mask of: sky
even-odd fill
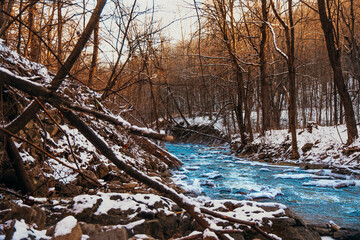
[[[163,26],[170,24],[163,32],[167,37],[174,41],[181,40],[182,34],[186,37],[189,33],[194,31],[197,26],[196,23],[197,19],[196,16],[196,12],[194,8],[194,2],[191,0],[138,0],[138,5],[142,8],[146,7],[150,8],[155,4],[155,19],[161,21]],[[130,5],[133,1],[131,0],[126,0]]]

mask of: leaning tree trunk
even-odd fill
[[[347,131],[348,137],[347,144],[351,144],[358,136],[358,132],[356,124],[355,116],[351,99],[346,87],[343,75],[342,69],[339,49],[336,48],[335,43],[334,32],[334,28],[330,18],[327,14],[326,9],[325,0],[318,0],[318,7],[320,18],[321,24],[324,34],[329,58],[334,75],[334,83],[337,90],[339,94],[341,102],[344,108],[345,120]]]
[[[97,63],[98,59],[99,43],[99,22],[97,22],[96,26],[93,33],[93,49],[92,62],[91,62],[88,84],[90,87],[93,82],[94,78],[96,74]]]
[[[55,92],[67,75],[77,59],[79,57],[82,50],[89,38],[91,33],[93,30],[96,23],[99,19],[103,8],[105,6],[106,0],[98,0],[97,4],[87,26],[81,36],[73,51],[68,58],[65,63],[61,67],[53,79],[51,83],[50,92]],[[29,178],[25,170],[22,159],[18,155],[18,153],[11,144],[12,140],[9,138],[6,145],[9,156],[14,162],[13,166],[24,187],[24,191],[28,193],[32,192],[34,188],[32,181]],[[27,123],[35,117],[39,109],[38,103],[36,101],[32,101],[19,116],[10,123],[5,126],[6,130],[15,133],[24,128]]]
[[[91,34],[96,25],[96,23],[99,19],[103,8],[105,6],[106,0],[98,0],[97,4],[87,25],[70,55],[54,77],[51,82],[50,89],[54,93],[68,74],[75,62],[81,54],[82,50],[90,37]],[[5,126],[7,130],[13,133],[16,133],[23,128],[24,128],[27,123],[34,118],[35,114],[37,113],[40,108],[37,102],[32,101],[19,116],[15,119],[9,124]]]

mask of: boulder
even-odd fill
[[[7,208],[12,209],[5,215],[3,219],[4,221],[8,220],[12,220],[16,219],[19,220],[23,219],[27,224],[36,224],[36,226],[40,229],[44,228],[46,220],[46,215],[44,211],[41,208],[34,206],[31,207],[26,205],[20,206],[12,202],[8,202]],[[6,206],[2,204],[1,208],[5,207]]]
[[[272,233],[283,239],[290,240],[321,240],[320,234],[313,229],[314,228],[309,227],[305,224],[303,220],[298,217],[288,209],[286,209],[286,214],[287,218],[274,218],[270,219],[268,218],[264,218],[264,226],[263,230],[267,232]]]
[[[55,229],[54,234],[52,238],[52,240],[81,240],[82,235],[82,231],[80,226],[76,219],[72,216],[68,216],[57,223]]]
[[[123,227],[121,227],[121,228],[109,230],[110,231],[101,232],[97,232],[97,233],[90,236],[89,240],[99,240],[97,239],[106,240],[127,240],[128,238],[127,232],[125,228]]]
[[[96,174],[99,179],[101,179],[105,177],[105,176],[109,174],[109,170],[108,166],[107,166],[103,163],[102,163],[98,165],[96,169]]]
[[[86,177],[85,177],[80,174],[77,176],[78,184],[81,186],[90,188],[98,186],[95,183]],[[93,171],[89,170],[85,169],[87,170],[82,170],[83,174],[84,174],[91,178],[95,180],[99,180],[98,179],[96,175]]]
[[[310,148],[312,148],[314,144],[312,143],[305,143],[307,144],[303,144],[305,145],[301,148],[304,153],[310,150],[312,149]]]
[[[90,237],[96,234],[101,231],[101,226],[98,224],[91,224],[83,222],[81,223],[80,224],[83,234],[90,236]]]
[[[24,220],[19,221],[17,220],[13,220],[11,221],[7,221],[3,226],[3,230],[5,230],[5,240],[29,239],[48,239],[48,236],[46,236],[46,230],[39,231],[32,226],[32,224],[28,225]]]

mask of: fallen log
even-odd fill
[[[192,203],[192,201],[185,196],[177,193],[174,189],[170,188],[164,184],[148,176],[118,158],[116,155],[98,135],[84,122],[76,115],[70,110],[58,106],[58,108],[66,119],[70,122],[70,124],[79,130],[97,149],[99,151],[120,169],[135,179],[158,191],[174,201],[178,206],[184,209],[197,221],[199,225],[205,229],[210,228],[210,224],[214,224],[202,214],[199,208]],[[218,234],[221,239],[229,239],[228,237],[222,234]]]
[[[46,101],[54,105],[60,104],[67,108],[75,110],[75,111],[90,114],[99,119],[109,122],[113,124],[121,127],[125,129],[131,133],[139,136],[143,136],[159,140],[168,141],[173,141],[174,137],[170,135],[158,133],[152,130],[146,128],[142,128],[131,124],[125,120],[120,117],[111,116],[107,114],[85,107],[75,105],[68,99],[64,97],[59,94],[52,92],[43,85],[33,82],[24,77],[18,76],[12,73],[6,69],[0,67],[0,83],[3,83],[18,89],[27,93],[33,96],[40,97]],[[6,129],[13,133],[17,132],[17,128],[13,129],[16,124],[15,122],[19,121],[18,118],[27,112],[32,112],[32,108],[29,103],[30,106],[27,107],[22,114],[12,122],[6,126]]]
[[[141,137],[133,136],[133,138],[145,151],[157,157],[163,161],[170,167],[177,167],[182,165],[183,163],[176,157],[163,149],[151,141],[147,139]]]

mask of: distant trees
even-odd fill
[[[228,134],[239,133],[244,144],[252,140],[254,130],[264,135],[268,130],[288,127],[292,137],[292,155],[297,158],[296,128],[305,126],[310,120],[322,125],[341,124],[344,118],[348,129],[348,144],[358,137],[356,122],[360,115],[359,81],[360,77],[359,23],[356,19],[360,12],[360,7],[355,0],[316,0],[287,1],[271,0],[250,1],[216,0],[195,3],[200,23],[192,27],[194,31],[190,37],[175,43],[166,37],[160,23],[154,20],[157,13],[150,8],[146,9],[135,0],[127,4],[118,0],[110,0],[103,17],[92,33],[92,37],[70,72],[72,78],[85,84],[101,94],[101,98],[94,100],[96,106],[100,102],[110,105],[133,123],[159,128],[166,122],[188,125],[187,117],[207,116],[212,124],[222,122]],[[56,73],[72,50],[90,15],[86,9],[93,3],[81,0],[31,1],[13,0],[0,2],[0,34],[13,49],[33,60],[42,63]],[[288,122],[282,121],[288,112]]]
[[[347,144],[351,144],[357,137],[358,139],[358,134],[355,117],[351,98],[346,87],[342,68],[341,59],[341,53],[340,46],[336,46],[333,22],[330,20],[332,19],[329,6],[329,0],[322,0],[318,0],[318,6],[320,19],[322,28],[324,33],[328,55],[334,75],[334,84],[340,96],[341,101],[344,108],[344,112],[348,136]],[[351,7],[353,7],[353,3],[351,0]],[[337,7],[340,8],[340,6]]]

